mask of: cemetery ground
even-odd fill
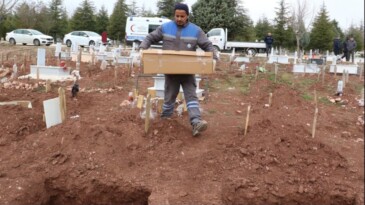
[[[148,87],[153,86],[153,79],[149,77],[138,77],[138,69],[130,78],[127,66],[118,68],[116,78],[113,65],[100,71],[100,61],[93,67],[81,62],[80,71],[80,91],[75,99],[71,98],[72,81],[52,82],[50,92],[45,91],[45,82],[32,79],[13,80],[11,85],[0,84],[0,102],[23,100],[31,101],[32,108],[10,105],[0,106],[0,204],[32,204],[47,205],[70,204],[234,204],[288,204],[357,205],[364,204],[364,108],[357,105],[364,83],[363,78],[356,75],[350,75],[342,97],[334,96],[341,74],[334,75],[327,72],[322,83],[322,77],[315,74],[295,74],[291,72],[292,65],[280,65],[276,78],[273,65],[263,63],[264,58],[254,57],[242,72],[237,65],[227,63],[227,59],[223,57],[214,74],[202,76],[200,86],[204,90],[204,99],[200,102],[203,117],[209,124],[208,129],[198,137],[192,137],[191,129],[186,112],[169,120],[162,120],[157,116],[151,120],[148,133],[145,133],[145,120],[140,117],[141,109],[122,104],[138,83],[139,94],[146,96]],[[47,129],[43,117],[43,101],[58,97],[58,87],[66,88],[66,119],[63,123]],[[8,59],[1,63],[6,67],[13,67],[12,57],[16,49],[35,50],[18,54],[18,67],[26,63],[20,74],[29,74],[29,64],[35,64],[36,49],[28,46],[3,46],[0,52],[10,53]],[[47,65],[56,65],[56,60],[48,47],[47,54]],[[268,72],[255,73],[256,66],[264,66]],[[316,106],[318,110],[314,138],[313,133],[314,116]],[[270,92],[272,95],[271,105],[267,106]],[[69,61],[68,66],[75,68],[75,62]]]

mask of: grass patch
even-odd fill
[[[310,87],[317,82],[315,79],[304,79],[300,80],[300,81],[296,83],[297,87],[301,90],[308,90],[309,88]]]
[[[305,100],[309,100],[307,101],[313,100],[313,96],[312,96],[307,93],[302,94],[301,97]]]
[[[288,85],[292,85],[294,77],[293,74],[288,73],[284,73],[281,75],[280,82],[282,82]]]
[[[232,76],[228,76],[228,75],[221,79],[214,79],[209,85],[209,89],[212,91],[216,91],[221,90],[225,91],[229,89],[229,88],[233,88],[237,89],[243,94],[248,94],[250,90],[249,87],[249,85],[254,77],[253,77],[250,75],[243,75],[243,76],[239,78]]]
[[[283,74],[278,74],[276,77],[276,83],[286,84],[287,85],[292,85],[294,78],[293,74],[289,73],[281,73]],[[275,74],[274,72],[270,72],[269,74],[268,72],[269,76],[268,79],[273,82],[275,82]]]
[[[110,82],[95,82],[95,86],[98,88],[107,88],[111,87],[112,83]]]
[[[208,113],[211,114],[216,114],[218,112],[215,110],[208,110]]]
[[[356,84],[355,83],[354,88],[357,94],[358,93],[360,96],[362,91],[363,91],[364,87],[364,85],[362,84]]]
[[[40,85],[37,87],[32,89],[32,92],[42,93],[46,91],[46,90],[45,86],[41,85]]]
[[[328,105],[331,105],[332,103],[328,98],[324,97],[319,97],[318,102]]]

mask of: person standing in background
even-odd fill
[[[334,39],[333,43],[333,47],[334,55],[338,56],[339,54],[340,56],[341,48],[341,44],[340,37],[338,36]]]
[[[354,54],[357,46],[356,42],[353,37],[349,37],[351,38],[347,41],[347,54],[346,61],[349,61],[350,60],[350,56],[351,56],[351,60],[353,64],[354,62]]]
[[[274,40],[270,32],[268,34],[264,39],[264,41],[266,45],[266,50],[267,58],[270,52],[271,54],[272,45],[274,41]]]

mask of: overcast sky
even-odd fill
[[[312,13],[313,18],[317,15],[322,4],[324,2],[326,6],[330,19],[336,19],[342,29],[346,29],[352,24],[359,25],[360,21],[364,21],[364,0],[306,0],[310,6]],[[247,9],[249,15],[254,22],[264,15],[271,21],[272,21],[275,16],[275,7],[278,7],[278,2],[281,0],[240,0],[243,2],[243,6]],[[117,0],[92,0],[97,11],[104,5],[110,14],[113,10],[114,5]],[[157,11],[156,5],[158,0],[137,0],[137,6],[141,8],[144,4],[146,10],[150,9],[155,12]],[[73,14],[75,8],[79,6],[82,1],[80,0],[63,0],[67,11]],[[284,0],[290,6],[295,5],[298,0]],[[185,0],[184,2],[188,4],[190,8],[197,0]],[[133,0],[126,0],[128,5]],[[51,0],[44,0],[49,1]]]

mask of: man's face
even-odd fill
[[[186,10],[175,10],[175,23],[176,21],[177,25],[182,26],[186,24],[188,17],[188,16],[185,11]]]
[[[271,33],[268,33],[268,36],[271,36]]]

